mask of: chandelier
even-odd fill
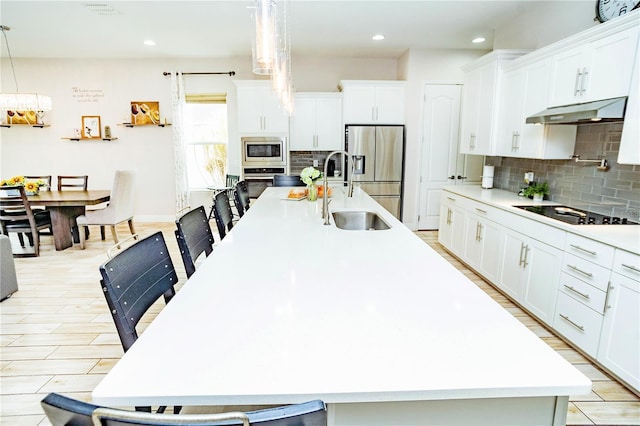
[[[255,11],[254,15],[255,27],[255,39],[253,45],[253,72],[260,75],[270,75],[273,89],[286,112],[291,115],[294,107],[293,96],[293,88],[291,72],[290,34],[287,17],[287,0],[255,0]]]
[[[0,110],[13,111],[34,111],[37,115],[39,123],[28,123],[31,124],[42,124],[42,118],[45,111],[50,111],[52,107],[51,97],[34,93],[24,93],[19,91],[15,70],[6,33],[11,28],[0,24],[0,29],[4,38],[13,75],[16,93],[0,93]]]

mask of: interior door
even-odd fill
[[[455,84],[425,84],[424,89],[421,174],[419,201],[418,229],[438,229],[440,209],[440,194],[442,186],[472,181],[479,181],[483,160],[483,156],[467,155],[459,154],[459,136],[461,85]]]

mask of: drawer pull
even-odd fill
[[[590,298],[589,294],[586,294],[581,292],[577,290],[572,286],[571,286],[564,284],[564,287],[573,292],[581,296],[586,299],[590,299]]]
[[[588,250],[577,245],[571,244],[570,246],[576,249],[577,250],[596,256],[597,254],[597,252],[589,250]]]
[[[593,274],[585,271],[583,271],[575,266],[567,264],[567,266],[573,270],[586,276],[591,278],[592,276],[593,278]]]
[[[620,264],[624,267],[630,269],[635,272],[640,272],[640,269],[639,269],[632,265]]]
[[[573,322],[569,317],[562,314],[560,314],[558,315],[570,324],[581,331],[584,331],[584,327]]]
[[[480,213],[485,214],[487,214],[487,211],[477,208],[475,210]]]
[[[447,199],[453,202],[457,201],[456,200],[456,199],[451,197],[447,197]]]

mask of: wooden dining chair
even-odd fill
[[[88,175],[59,175],[57,178],[57,185],[58,191],[67,190],[69,189],[82,190],[86,191],[88,187]]]
[[[190,277],[196,270],[195,264],[197,259],[203,254],[207,256],[213,251],[214,239],[204,206],[201,206],[188,212],[175,221],[177,229],[174,231],[180,251],[187,277]]]
[[[242,412],[238,411],[212,414],[159,414],[125,410],[100,406],[78,400],[56,393],[49,393],[40,403],[50,423],[54,426],[119,426],[123,425],[142,426],[202,425],[207,426],[220,426],[224,425],[235,426],[241,425],[246,426],[256,425],[265,426],[327,426],[327,411],[325,403],[320,400],[316,400],[289,405],[280,406],[254,411]]]
[[[225,237],[227,232],[233,228],[233,215],[228,196],[226,191],[222,191],[215,195],[214,200],[213,211],[220,239]]]
[[[118,244],[119,241],[116,229],[117,225],[124,222],[128,222],[131,235],[135,234],[133,221],[135,197],[134,184],[134,173],[131,171],[116,171],[115,177],[110,197],[109,205],[103,209],[97,210],[87,210],[84,215],[79,216],[75,219],[79,227],[83,226],[87,227],[91,225],[104,226],[110,226],[114,243]],[[85,235],[81,231],[80,236],[80,248],[85,249]],[[101,231],[101,239],[105,239],[105,234]]]
[[[52,175],[24,175],[25,181],[40,181],[46,183],[38,189],[41,191],[51,191]],[[44,208],[36,207],[32,207],[33,215],[43,215],[48,216],[50,221],[50,212]],[[18,233],[18,238],[21,246],[24,247],[24,241],[23,234]],[[44,233],[44,230],[38,232],[41,235],[52,235],[52,230],[50,229]],[[31,246],[33,246],[33,241],[30,234],[27,234]]]
[[[27,234],[29,240],[34,248],[34,253],[20,253],[14,254],[14,257],[20,257],[39,256],[40,250],[40,230],[52,228],[51,218],[47,215],[36,215],[32,210],[23,185],[15,186],[0,186],[0,225],[3,234],[7,235],[12,232],[19,234]]]

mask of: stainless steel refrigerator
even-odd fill
[[[369,126],[347,125],[345,136],[346,150],[354,161],[355,171],[353,181],[357,185],[400,220],[402,219],[403,180],[404,168],[404,126]],[[345,158],[345,175],[351,174],[351,166]]]

